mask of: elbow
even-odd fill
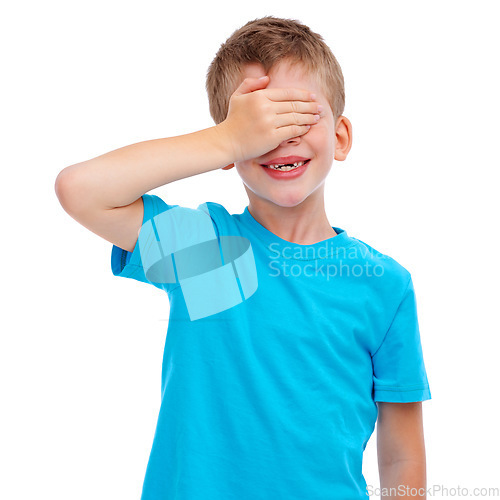
[[[55,180],[54,187],[55,193],[57,197],[61,204],[62,204],[62,200],[64,199],[64,191],[65,187],[67,184],[66,177],[67,179],[66,169],[64,169],[60,171]]]
[[[55,193],[61,205],[66,212],[70,214],[73,213],[82,208],[82,205],[85,201],[83,186],[80,175],[78,174],[79,169],[75,168],[77,165],[72,165],[60,171],[55,180],[54,187]]]
[[[71,172],[68,170],[69,166],[59,172],[55,180],[54,187],[55,193],[62,207],[67,211],[72,198],[70,194],[71,188],[72,177]]]

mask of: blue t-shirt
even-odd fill
[[[219,203],[207,202],[194,209],[166,204],[159,196],[144,194],[144,222],[133,253],[112,246],[112,274],[148,283],[168,293],[170,313],[162,366],[161,406],[140,500],[355,500],[368,498],[362,467],[363,452],[375,426],[378,412],[376,401],[404,403],[431,399],[420,340],[415,293],[410,273],[393,259],[334,226],[337,235],[312,245],[300,245],[283,240],[256,221],[246,207],[242,214],[231,214]]]

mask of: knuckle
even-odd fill
[[[274,117],[268,113],[264,113],[260,112],[255,116],[254,123],[260,123],[264,128],[268,129],[274,125]]]
[[[264,112],[269,113],[272,111],[272,105],[270,101],[266,99],[267,100],[264,100],[262,104],[262,108]]]

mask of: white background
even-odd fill
[[[345,114],[353,123],[353,147],[346,161],[335,162],[326,182],[326,210],[331,223],[389,255],[411,271],[417,295],[422,345],[433,400],[423,402],[427,458],[427,484],[451,488],[500,487],[498,450],[499,342],[498,200],[500,84],[497,2],[421,1],[237,2],[95,1],[50,1],[13,3],[2,12],[1,29],[2,62],[1,97],[3,314],[0,353],[1,400],[0,425],[0,497],[4,499],[139,500],[160,402],[160,377],[169,306],[167,296],[155,287],[111,275],[111,244],[76,222],[62,209],[54,192],[54,180],[62,168],[142,140],[179,135],[212,126],[205,89],[205,73],[220,44],[246,21],[267,15],[296,19],[323,35],[342,67],[346,86]],[[222,203],[230,213],[241,213],[249,201],[235,169],[213,171],[152,190],[168,203],[194,207],[207,200]],[[363,470],[368,485],[379,485],[374,432],[366,450]]]

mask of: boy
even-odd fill
[[[377,420],[377,444],[381,489],[397,488],[399,498],[425,498],[425,458],[421,402],[431,398],[421,347],[414,290],[410,273],[394,260],[329,223],[324,208],[324,182],[334,159],[344,161],[352,145],[351,123],[342,114],[344,106],[343,76],[337,61],[320,36],[298,22],[269,16],[246,23],[221,46],[206,75],[210,110],[216,126],[190,134],[134,144],[62,170],[56,181],[56,193],[66,212],[89,229],[112,243],[112,274],[151,284],[168,293],[170,314],[162,368],[162,401],[142,493],[142,500],[239,500],[248,499],[347,500],[369,496],[362,472],[362,455]],[[148,191],[183,178],[216,169],[236,168],[250,200],[242,214],[231,214],[219,203],[207,202],[194,209],[170,205]]]

